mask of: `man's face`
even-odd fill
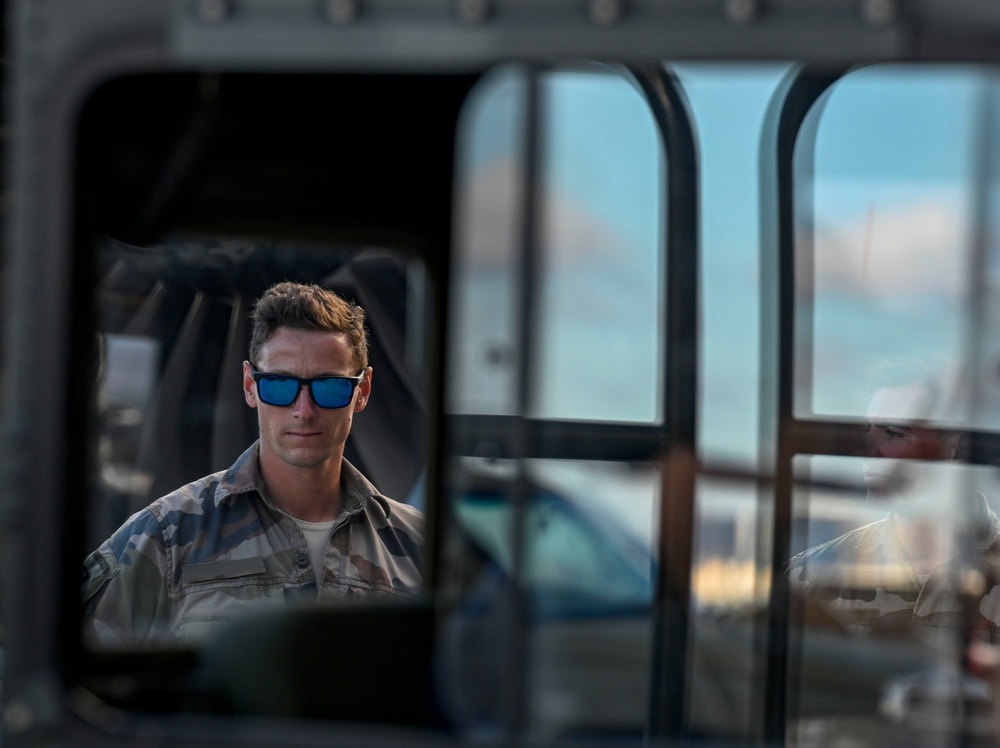
[[[866,460],[864,470],[869,496],[879,496],[895,493],[911,482],[916,466],[903,461],[921,460],[926,461],[950,459],[952,451],[948,442],[936,430],[923,425],[921,420],[929,414],[929,390],[920,384],[880,389],[873,398],[866,416],[865,428],[868,457],[880,459]]]
[[[933,460],[946,458],[941,439],[935,430],[919,425],[887,422],[867,421],[865,425],[868,456],[884,458]]]
[[[366,406],[371,390],[371,368],[366,369],[363,381],[355,390],[347,406],[337,409],[325,409],[315,405],[308,387],[302,387],[292,405],[281,407],[260,402],[249,364],[245,364],[243,383],[246,402],[257,410],[260,433],[261,459],[265,461],[276,459],[290,467],[312,468],[340,462],[346,440],[350,432],[354,413],[359,412]],[[262,347],[257,365],[260,372],[290,375],[301,378],[312,378],[324,376],[355,376],[354,363],[346,338],[341,333],[278,327]]]

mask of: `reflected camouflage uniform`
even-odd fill
[[[412,597],[420,591],[423,515],[419,510],[384,497],[345,459],[342,467],[343,511],[335,524],[325,556],[322,584],[318,590],[305,537],[293,519],[277,509],[264,492],[258,468],[258,446],[256,442],[227,470],[203,478],[162,497],[127,520],[124,525],[85,560],[84,601],[85,634],[90,642],[105,645],[133,645],[173,639],[189,640],[203,636],[215,626],[249,610],[279,606],[293,600],[321,600],[349,596]]]
[[[935,631],[969,624],[985,640],[1000,644],[1000,580],[990,579],[977,590],[978,606],[970,605],[971,610],[964,610],[958,586],[963,566],[957,558],[940,563],[923,580],[910,568],[895,531],[893,515],[796,555],[787,564],[786,569],[792,590],[820,604],[849,629],[861,631],[908,631],[933,635]],[[980,494],[976,505],[980,513],[973,525],[973,540],[980,554],[994,550],[1000,540],[1000,521]],[[983,570],[991,568],[984,561]]]

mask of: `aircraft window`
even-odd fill
[[[451,542],[464,553],[446,564],[446,577],[457,584],[456,613],[447,624],[446,701],[460,726],[520,731],[546,739],[577,735],[620,735],[636,741],[644,732],[651,699],[655,584],[659,548],[660,458],[667,429],[663,395],[666,366],[666,155],[651,108],[636,82],[613,68],[594,66],[573,70],[504,69],[485,79],[469,98],[460,135],[456,253],[452,269],[451,384],[446,405],[456,434],[449,497],[454,523]]]
[[[546,461],[531,461],[531,481],[536,487],[531,496],[527,519],[525,582],[532,588],[536,606],[546,608],[554,603],[578,601],[589,606],[627,603],[649,607],[655,552],[650,530],[655,523],[652,498],[657,473],[635,469],[636,475],[626,475],[625,466],[613,463],[550,464]],[[459,522],[475,544],[505,573],[510,573],[512,566],[511,530],[512,510],[505,487],[478,486],[470,477],[470,486],[458,496],[456,511]],[[498,468],[494,463],[484,471],[494,475]],[[588,485],[579,480],[580,474],[587,474]]]
[[[523,81],[512,71],[501,71],[473,91],[465,110],[465,125],[460,134],[456,256],[453,264],[456,281],[453,285],[453,324],[448,407],[456,412],[508,414],[515,410],[516,256],[520,238],[516,229],[520,207],[516,201],[521,189],[521,166],[517,155],[522,147]]]
[[[947,422],[988,425],[1000,424],[1000,402],[994,312],[997,303],[992,280],[997,254],[994,237],[996,168],[987,153],[995,152],[996,135],[992,105],[997,89],[997,75],[975,68],[910,68],[879,66],[854,71],[831,86],[807,117],[795,154],[799,318],[798,329],[796,413],[854,417],[864,414],[877,388],[930,378],[941,391],[938,410],[921,415]]]
[[[652,570],[650,561],[655,555],[657,534],[655,529],[658,521],[661,484],[660,471],[650,464],[578,460],[531,460],[526,464],[533,478],[569,500],[574,511],[589,518],[595,526],[607,526],[609,534],[632,539],[628,543],[616,544],[621,550],[620,555],[632,559],[628,564],[631,568],[649,567],[642,572],[644,589],[649,587]]]
[[[377,603],[395,600],[409,623],[405,649],[421,659],[398,684],[429,678],[429,557],[424,544],[427,525],[412,508],[424,509],[436,476],[430,442],[441,368],[444,257],[450,228],[455,121],[474,76],[178,74],[113,76],[90,91],[71,126],[75,150],[71,238],[73,313],[68,357],[75,361],[67,429],[74,486],[89,489],[66,500],[67,568],[87,570],[67,604],[65,629],[73,645],[84,643],[69,676],[118,706],[147,708],[152,687],[142,678],[152,652],[168,649],[160,663],[174,679],[155,711],[251,709],[243,689],[257,689],[259,712],[337,718],[341,706],[359,720],[383,720],[348,703],[267,703],[270,676],[302,680],[307,663],[319,667],[322,647],[311,635],[296,638],[312,655],[272,659],[288,662],[288,671],[244,678],[228,668],[242,656],[219,645],[218,630],[232,625],[263,647],[285,647],[302,621],[287,620],[269,630],[265,606],[290,615],[315,606],[325,628],[355,625],[334,613],[349,596],[364,598],[365,631],[372,636],[398,625]],[[354,409],[338,410],[336,384],[325,382],[329,421],[353,414],[343,456],[383,495],[407,507],[384,503],[356,475],[336,528],[281,513],[258,491],[246,502],[196,504],[202,494],[192,490],[191,505],[159,517],[142,510],[158,498],[203,478],[206,493],[226,480],[218,476],[233,465],[252,466],[261,408],[248,407],[264,390],[248,373],[252,304],[266,289],[283,280],[322,285],[364,308],[372,382],[350,385]],[[408,693],[386,698],[384,719],[425,723],[432,711]],[[226,678],[205,700],[190,699],[184,678]],[[400,127],[396,113],[412,96],[425,103]],[[322,381],[296,400],[322,406]],[[388,525],[365,524],[369,510],[383,512]],[[328,359],[317,374],[342,368]],[[282,361],[276,374],[300,373]],[[215,672],[197,669],[211,661],[222,663]],[[135,686],[121,692],[119,674]],[[392,528],[391,516],[412,524]],[[368,551],[357,527],[367,527]],[[260,473],[230,471],[249,480]],[[193,665],[192,649],[206,658]]]
[[[687,724],[692,734],[744,742],[758,734],[761,674],[767,666],[755,660],[770,592],[769,554],[773,516],[769,494],[758,485],[756,466],[767,439],[760,422],[761,336],[760,300],[765,288],[760,272],[761,236],[761,131],[770,98],[788,71],[788,64],[720,64],[679,62],[672,65],[680,79],[698,127],[701,208],[699,260],[701,264],[701,305],[699,311],[698,456],[703,469],[697,480],[697,513],[693,539],[691,663]]]
[[[459,113],[476,75],[173,74],[115,76],[90,91],[72,125],[75,166],[67,244],[73,313],[64,358],[73,361],[65,433],[69,481],[62,507],[67,544],[60,626],[71,709],[96,730],[147,718],[197,721],[211,711],[229,733],[229,715],[337,720],[339,736],[394,724],[420,731],[441,725],[434,672],[437,612],[433,605],[440,449],[445,283],[452,221],[454,134]],[[283,280],[322,286],[363,307],[372,380],[352,384],[361,357],[293,342],[289,352],[250,354],[253,304],[265,291]],[[351,424],[343,456],[374,490],[342,463],[342,510],[334,517],[298,516],[278,495],[251,449],[261,430],[263,403],[270,403],[271,445],[312,440],[326,456]],[[282,381],[256,379],[248,369],[270,358],[274,375],[303,379],[288,408]],[[329,428],[286,429],[309,405]],[[352,672],[350,689],[330,700],[329,673]],[[155,511],[144,508],[194,481],[202,481]]]
[[[372,395],[365,410],[355,416],[344,456],[385,495],[423,508],[427,451],[425,425],[429,282],[422,263],[397,252],[374,249],[363,251],[326,246],[233,237],[186,237],[156,247],[138,248],[107,239],[100,250],[103,274],[96,294],[99,377],[93,419],[98,485],[91,506],[87,551],[94,550],[133,514],[160,497],[204,476],[228,469],[258,437],[257,413],[243,401],[243,361],[248,358],[251,304],[272,282],[291,278],[328,287],[365,308],[369,337],[369,364],[374,370]],[[187,615],[196,618],[201,614],[193,608]]]
[[[528,704],[530,729],[540,736],[588,732],[641,734],[649,696],[649,657],[652,650],[652,580],[655,569],[655,550],[650,544],[651,515],[639,522],[640,508],[654,512],[658,471],[608,462],[599,463],[532,460],[528,462],[530,492],[525,517],[524,583],[527,591],[526,628],[531,655],[526,664],[532,697]],[[449,623],[449,656],[445,659],[450,709],[466,724],[500,713],[496,683],[502,680],[501,661],[480,648],[488,635],[502,636],[513,557],[512,536],[514,466],[507,462],[465,458],[457,472],[462,482],[455,499],[455,514],[471,556],[481,559],[474,580],[465,589],[460,607]],[[479,663],[474,671],[467,662]]]
[[[787,738],[800,744],[822,744],[836,735],[860,745],[881,744],[889,733],[908,742],[934,735],[984,736],[995,729],[981,719],[992,707],[986,654],[994,656],[997,642],[996,567],[998,489],[996,428],[1000,423],[1000,374],[997,369],[996,304],[997,74],[984,68],[875,66],[852,71],[825,89],[806,116],[797,137],[792,166],[794,258],[795,283],[793,340],[782,339],[794,368],[787,400],[794,412],[778,428],[790,469],[777,505],[789,498],[789,557],[776,581],[772,622],[788,604],[787,687],[783,695]],[[962,711],[966,721],[920,718],[927,709]]]
[[[530,416],[553,418],[651,422],[659,420],[663,328],[657,322],[663,302],[661,244],[665,218],[662,199],[663,151],[649,108],[635,87],[622,77],[606,73],[554,72],[541,76],[538,178],[538,327],[529,348],[537,360]],[[516,342],[519,301],[514,250],[522,239],[516,195],[523,178],[523,76],[508,71],[484,82],[471,98],[466,114],[460,176],[455,347],[455,386],[450,393],[450,409],[463,413],[508,414],[514,412],[514,387],[518,356],[529,350]]]

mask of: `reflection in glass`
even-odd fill
[[[853,71],[832,86],[808,115],[795,153],[796,205],[796,416],[847,416],[866,431],[854,456],[798,456],[794,461],[792,557],[786,569],[792,593],[789,740],[800,745],[825,744],[836,734],[860,745],[909,744],[911,738],[944,743],[971,736],[996,735],[994,703],[1000,635],[1000,527],[995,512],[1000,494],[995,470],[962,464],[973,429],[995,429],[1000,420],[1000,372],[997,367],[996,219],[998,76],[987,68],[874,66]]]
[[[988,694],[996,687],[994,662],[1000,643],[1000,589],[998,582],[1000,527],[994,510],[1000,490],[995,469],[960,464],[951,459],[900,459],[881,470],[884,458],[799,456],[794,463],[799,487],[795,499],[796,531],[793,545],[803,550],[787,564],[800,635],[797,666],[793,662],[790,683],[798,684],[790,703],[797,704],[798,713],[791,715],[790,737],[801,746],[822,743],[834,735],[852,735],[859,745],[882,745],[887,736],[951,734],[970,729],[974,722],[956,722],[942,715],[966,708],[969,721],[991,709]],[[927,722],[928,709],[937,716]]]

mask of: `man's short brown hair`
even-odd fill
[[[249,360],[256,367],[262,347],[278,327],[336,332],[343,334],[351,350],[356,373],[360,373],[368,364],[368,344],[364,310],[358,305],[343,298],[331,290],[319,286],[286,281],[274,285],[264,292],[256,302],[252,314],[252,332],[249,350]]]

